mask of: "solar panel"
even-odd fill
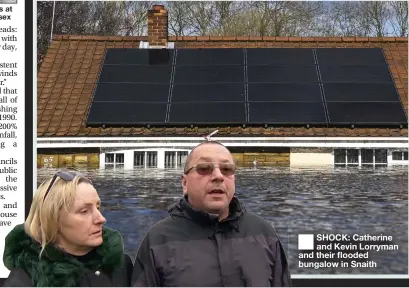
[[[247,51],[247,64],[250,65],[308,65],[314,65],[315,63],[313,52],[313,49],[303,48],[290,48],[292,49],[284,48],[248,48]]]
[[[327,104],[330,124],[379,124],[377,125],[386,124],[407,124],[407,121],[401,103],[395,102],[377,102],[351,103],[329,102]]]
[[[107,50],[105,58],[104,65],[108,65],[112,64],[117,65],[121,64],[124,65],[130,65],[134,64],[145,65],[152,64],[171,65],[173,60],[173,56],[174,52],[173,49],[148,49],[126,48],[111,48]]]
[[[174,54],[173,50],[165,49],[149,49],[149,64],[152,65],[171,65],[173,61],[173,54]]]
[[[318,101],[322,101],[322,98],[319,83],[248,83],[248,100],[251,101],[310,101],[314,102]]]
[[[315,64],[314,66],[310,65],[311,66],[248,66],[248,81],[251,82],[318,82],[318,79]]]
[[[385,59],[381,48],[322,48],[317,48],[316,50],[317,58],[319,65],[371,65],[369,66],[378,65],[386,65]]]
[[[327,124],[324,108],[323,102],[307,102],[303,103],[297,102],[249,102],[249,123],[256,124]]]
[[[175,70],[174,83],[190,83],[197,82],[195,83],[212,82],[244,82],[244,65],[231,65],[227,66],[176,66]]]
[[[258,125],[295,125],[299,124],[336,125],[355,124],[366,125],[407,124],[407,119],[382,50],[375,48],[316,48],[255,48],[157,49],[132,49],[114,48],[107,51],[98,81],[88,119],[88,125],[144,125],[148,124],[191,125],[253,124]]]
[[[348,66],[326,66],[320,65],[319,68],[322,78],[322,82],[391,82],[393,81],[391,77],[390,72],[387,66],[358,66],[354,65]]]
[[[173,87],[172,98],[172,102],[186,102],[209,101],[245,101],[245,87],[244,83],[223,83],[189,84],[186,83],[182,84],[174,84]]]
[[[165,66],[163,65],[159,66],[137,65],[107,65],[103,66],[99,80],[99,82],[131,82],[160,83],[168,83],[170,82],[172,66]]]
[[[125,101],[132,102],[167,102],[169,94],[169,84],[158,84],[136,83],[99,83],[97,87],[95,92],[93,101],[112,101],[121,102]]]
[[[356,102],[363,101],[400,101],[399,96],[393,83],[326,83],[323,85],[325,96],[326,101],[341,101]]]
[[[235,48],[228,49],[222,48],[207,48],[203,49],[178,49],[177,56],[176,65],[200,66],[207,65],[244,65],[244,56],[243,49]]]
[[[92,103],[90,112],[87,121],[89,125],[100,125],[105,124],[116,125],[139,124],[163,124],[165,121],[167,107],[167,103],[152,103],[148,104],[144,103],[114,102],[96,102]]]
[[[200,103],[171,103],[169,122],[172,124],[241,124],[246,122],[245,113],[245,106],[244,102],[240,103],[236,102],[221,102],[215,103],[204,102]]]

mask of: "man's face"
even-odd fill
[[[234,174],[230,175],[226,175],[228,170],[234,164],[233,159],[229,151],[223,146],[216,144],[203,144],[194,150],[188,168],[203,164],[210,163],[216,165],[212,172],[210,168],[209,173],[205,173],[201,170],[194,168],[189,171],[187,175],[183,175],[182,180],[183,193],[188,195],[189,203],[195,208],[210,213],[218,214],[223,217],[227,217],[229,204],[233,197],[235,192],[235,178]],[[222,165],[221,170],[218,166]]]

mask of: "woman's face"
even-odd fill
[[[56,243],[67,252],[74,255],[83,255],[87,253],[95,247],[101,245],[103,241],[102,236],[102,228],[106,220],[99,211],[101,202],[97,192],[91,184],[85,183],[81,183],[77,187],[75,200],[68,213],[63,212],[61,216],[59,235]]]

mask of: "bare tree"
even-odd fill
[[[86,22],[89,17],[90,13],[89,5],[85,2],[63,2],[57,1],[53,2],[39,1],[37,4],[37,62],[39,67],[45,54],[51,40],[51,32],[54,34],[67,34],[82,35],[87,33],[86,25],[87,26]],[[52,26],[54,5],[55,5],[54,22]]]
[[[90,6],[92,10],[91,16],[92,22],[91,20],[92,26],[90,25],[86,28],[90,27],[89,32],[94,35],[117,35],[121,29],[123,21],[122,16],[124,8],[122,2],[113,2],[109,1],[105,2],[101,2],[91,2]]]
[[[38,69],[40,64],[48,46],[51,40],[51,26],[52,28],[51,22],[53,10],[53,2],[37,2],[37,10],[38,8],[37,15],[37,59]]]
[[[168,27],[170,35],[181,36],[186,36],[192,34],[189,28],[189,24],[188,15],[186,12],[188,8],[189,3],[187,2],[171,1],[173,2],[169,2],[167,6],[169,11],[169,22]]]
[[[256,36],[301,36],[314,34],[317,29],[319,16],[324,13],[323,2],[316,2],[266,1],[260,2],[257,1],[253,2],[247,2],[247,7],[244,12],[247,16],[245,22],[248,23],[250,34]]]
[[[378,37],[382,37],[387,35],[387,29],[386,25],[389,20],[390,16],[390,10],[389,12],[388,2],[378,1],[364,1],[360,3],[360,10],[362,13],[362,29],[369,29],[371,34]]]
[[[283,35],[288,36],[306,36],[315,34],[317,27],[317,21],[324,12],[323,2],[316,1],[310,2],[298,1],[276,2],[276,7],[279,8],[274,10],[279,13],[275,13],[274,30],[274,35],[279,36]]]
[[[233,10],[234,2],[226,1],[217,1],[214,8],[215,14],[215,21],[214,25],[220,27],[219,32],[222,36],[223,35],[233,14]]]
[[[56,1],[55,4],[54,27],[54,33],[59,34],[71,34],[82,35],[87,33],[87,25],[91,15],[91,9],[90,5],[86,2],[74,1],[69,1],[65,2]]]
[[[255,2],[249,3],[250,7],[249,12],[250,10],[250,22],[249,24],[253,26],[251,30],[255,32],[254,36],[267,36],[271,35],[269,29],[271,25],[272,19],[272,13],[270,7],[270,3],[266,1],[262,2]]]
[[[141,1],[133,2],[125,1],[120,4],[123,6],[121,18],[123,19],[123,21],[120,33],[127,36],[138,36],[147,35],[147,11],[152,8],[153,2],[149,1]]]
[[[360,3],[353,1],[337,1],[332,3],[327,9],[327,12],[322,21],[323,27],[322,32],[324,36],[368,36],[369,32],[369,28],[365,29],[362,28],[362,22],[360,10]]]
[[[169,16],[168,28],[170,35],[225,36],[360,36],[408,36],[408,1],[383,2],[323,1],[199,1],[164,1],[160,2],[142,1],[57,1],[53,2],[39,1],[37,5],[37,59],[40,64],[50,42],[51,26],[54,2],[55,10],[53,30],[53,34],[90,35],[147,35],[147,11],[155,4],[164,4],[168,10]]]
[[[216,1],[214,9],[213,33],[214,35],[223,36],[230,36],[240,34],[240,32],[236,30],[237,16],[239,14],[243,11],[243,6],[244,8],[243,2],[227,1]]]
[[[391,24],[393,28],[395,36],[403,37],[408,36],[408,2],[406,1],[394,1],[390,3],[391,7],[392,19]]]
[[[196,2],[186,2],[186,12],[188,16],[187,18],[187,22],[190,28],[189,30],[195,35],[203,36],[208,35],[208,33],[212,28],[212,21],[214,13],[214,6],[215,8],[214,2],[200,1]]]

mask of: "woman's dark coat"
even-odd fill
[[[39,254],[41,250],[41,245],[24,232],[24,225],[18,225],[6,236],[3,258],[4,265],[11,271],[7,280],[5,281],[4,286],[8,287],[12,286],[37,287],[51,286],[58,287],[63,286],[67,287],[78,286],[97,287],[104,286],[130,286],[130,282],[132,271],[132,262],[129,256],[124,253],[124,247],[122,238],[119,232],[107,228],[103,228],[103,244],[87,255],[81,261],[52,245],[48,245],[39,260]]]

